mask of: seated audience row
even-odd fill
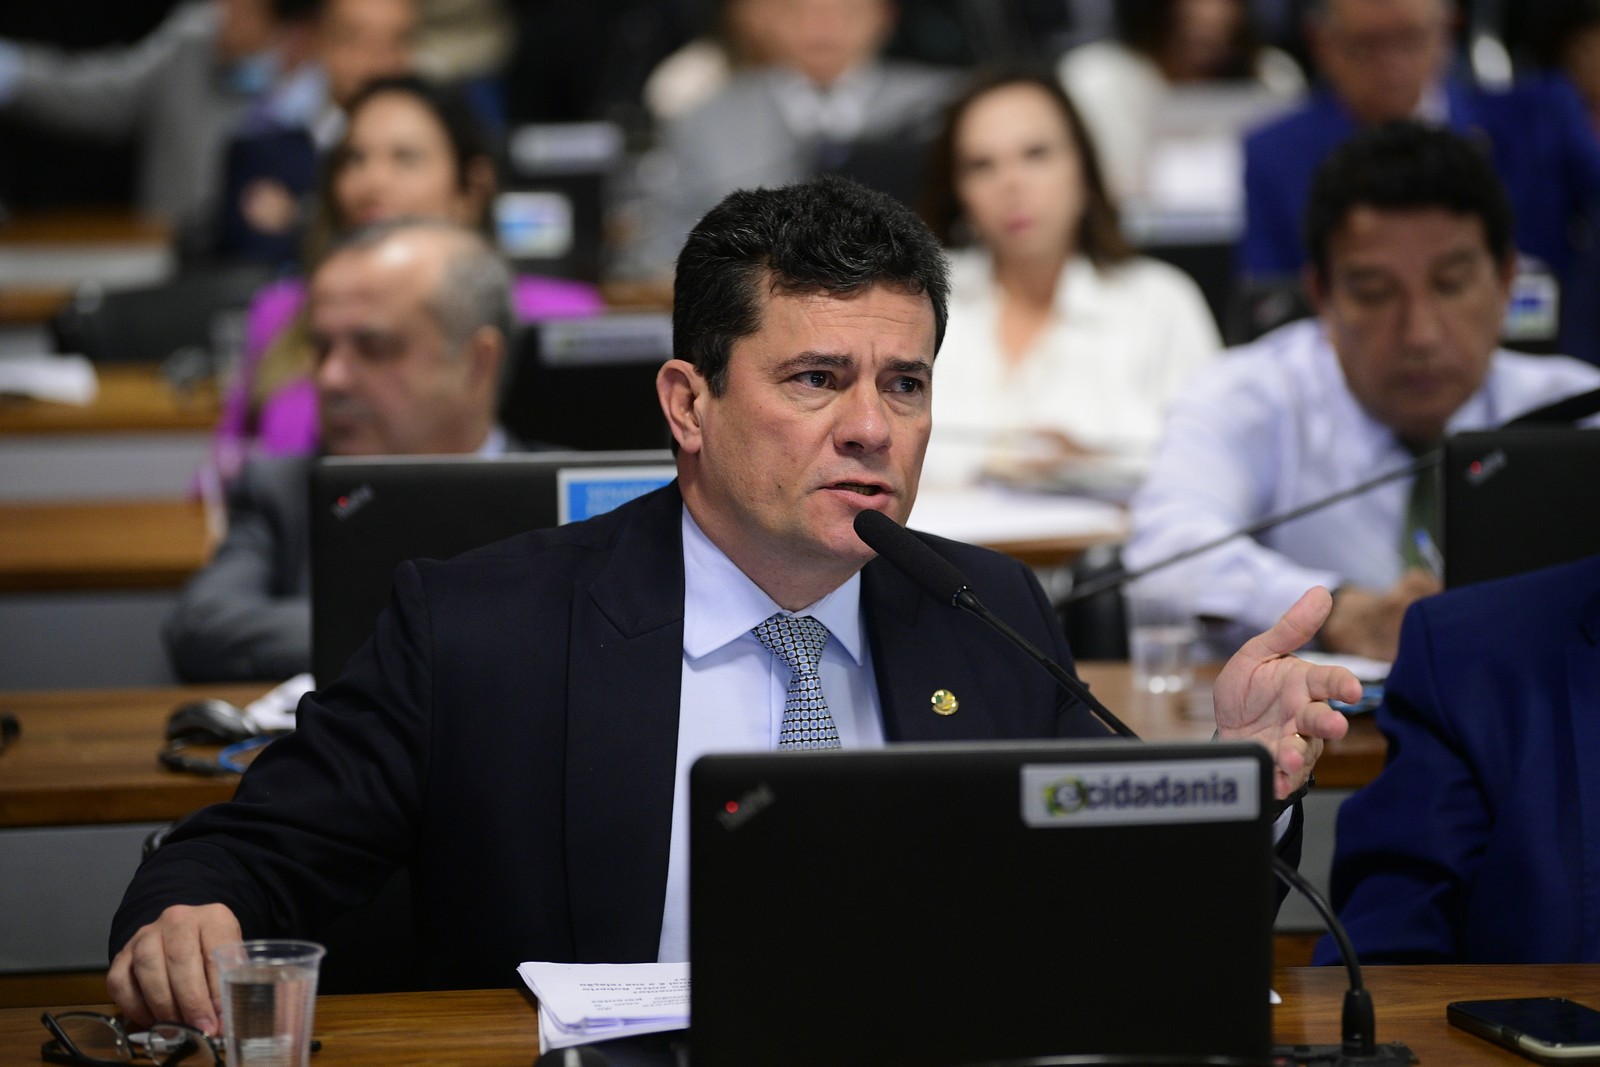
[[[133,46],[73,55],[40,45],[0,41],[0,113],[47,128],[137,144],[139,160],[136,201],[141,210],[172,223],[184,252],[210,254],[227,217],[235,217],[244,206],[223,203],[225,158],[231,140],[272,130],[327,129],[349,94],[368,78],[410,69],[416,18],[414,0],[185,0],[151,34]]]
[[[1090,451],[1147,459],[1159,438],[1163,412],[1192,373],[1215,357],[1220,345],[1214,322],[1195,283],[1173,266],[1134,254],[1123,236],[1090,139],[1071,102],[1051,76],[1002,71],[974,83],[952,104],[936,144],[924,217],[945,244],[963,246],[953,253],[948,344],[939,362],[933,432],[926,472],[931,484],[967,482],[986,466],[1027,455],[1043,463]]]
[[[503,262],[483,238],[450,222],[403,220],[376,223],[335,245],[312,277],[306,318],[322,452],[333,455],[476,453],[490,456],[522,447],[496,425],[499,393],[513,321],[506,299],[510,278]],[[191,681],[288,677],[309,670],[311,655],[309,473],[312,456],[259,457],[247,464],[229,493],[228,532],[211,561],[184,586],[164,635],[177,673]]]
[[[1243,273],[1256,277],[1293,276],[1307,259],[1301,225],[1314,171],[1333,149],[1360,128],[1387,121],[1413,118],[1470,135],[1486,152],[1508,192],[1514,211],[1513,247],[1555,274],[1569,292],[1562,306],[1562,342],[1588,359],[1600,363],[1600,313],[1579,280],[1591,276],[1594,211],[1600,206],[1600,144],[1570,83],[1560,78],[1527,82],[1506,91],[1486,91],[1447,77],[1455,0],[1316,0],[1310,25],[1314,56],[1327,83],[1305,107],[1251,134],[1245,144],[1246,227],[1239,255]]]
[[[308,235],[306,260],[316,263],[322,249],[355,226],[401,217],[442,219],[488,232],[496,179],[493,154],[462,98],[414,77],[403,76],[372,81],[350,101],[348,128],[329,158],[318,213]],[[297,455],[313,451],[319,441],[311,349],[302,312],[306,289],[299,279],[285,279],[264,289],[250,310],[242,362],[227,393],[215,440],[214,463],[224,482],[231,480],[252,448],[269,455]],[[535,276],[520,276],[513,292],[518,321],[596,313],[604,306],[597,291],[585,283]]]
[[[1515,266],[1511,207],[1490,163],[1472,143],[1452,133],[1410,122],[1365,130],[1335,151],[1316,175],[1305,222],[1312,257],[1306,280],[1319,317],[1282,327],[1202,373],[1175,404],[1151,476],[1133,500],[1133,534],[1124,556],[1137,570],[1272,515],[1406,466],[1452,431],[1492,427],[1548,402],[1600,386],[1600,368],[1567,357],[1521,355],[1497,347]],[[1237,624],[1236,633],[1273,617],[1309,584],[1336,590],[1323,642],[1331,649],[1392,660],[1403,612],[1412,601],[1440,588],[1425,547],[1438,541],[1436,479],[1429,473],[1368,492],[1250,539],[1243,536],[1172,569],[1162,579],[1186,596],[1196,615]]]

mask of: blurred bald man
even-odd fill
[[[481,236],[448,223],[401,220],[364,229],[333,250],[312,276],[308,310],[324,449],[331,455],[437,454],[498,454],[519,448],[494,421],[512,321],[509,269]],[[308,483],[313,457],[261,457],[246,464],[229,496],[229,533],[213,558],[185,587],[164,633],[174,670],[190,681],[285,679],[310,669],[310,585]]]

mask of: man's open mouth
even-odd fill
[[[865,496],[875,496],[886,492],[881,486],[850,482],[833,483],[831,488],[849,491]]]

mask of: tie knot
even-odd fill
[[[752,630],[764,647],[784,661],[796,675],[814,674],[829,633],[825,625],[811,616],[799,617],[777,612]]]

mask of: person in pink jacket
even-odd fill
[[[431,217],[486,228],[496,183],[492,154],[463,101],[416,77],[401,76],[373,81],[350,102],[346,133],[329,158],[317,212],[307,237],[306,261],[314,263],[334,236],[353,227],[402,216]],[[312,356],[300,316],[306,296],[304,279],[292,278],[273,283],[260,292],[249,310],[240,367],[226,395],[213,443],[212,472],[225,482],[237,472],[247,454],[296,455],[313,451],[319,446],[315,394],[310,377]],[[514,307],[520,322],[595,314],[604,306],[594,286],[569,280],[527,275],[518,277],[513,288]]]

